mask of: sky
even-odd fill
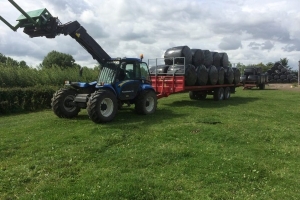
[[[298,62],[300,58],[300,0],[294,0],[163,0],[57,0],[13,0],[27,12],[45,7],[52,15],[59,18],[62,23],[77,20],[111,57],[138,57],[143,52],[144,60],[163,57],[164,53],[168,48],[186,45],[193,49],[200,49],[227,53],[231,63],[253,64],[275,62],[283,58],[287,58],[292,69],[298,70]],[[20,29],[14,32],[0,21],[0,53],[13,58],[19,61],[23,60],[32,67],[38,66],[49,52],[53,50],[72,55],[76,62],[83,66],[94,67],[98,63],[76,41],[69,36],[60,35],[54,39],[40,38],[30,38]],[[20,16],[20,12],[6,0],[0,0],[0,15],[13,25],[17,25],[15,20]]]

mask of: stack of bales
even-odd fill
[[[244,69],[244,73],[241,77],[241,82],[243,83],[252,81],[256,83],[257,84],[263,84],[268,83],[268,79],[267,74],[262,72],[262,68],[261,67],[257,67],[249,66]]]
[[[229,63],[228,59],[228,55],[225,53],[212,52],[208,50],[195,49],[191,49],[187,46],[180,46],[167,49],[164,55],[165,65],[150,68],[150,73],[154,74],[156,69],[156,74],[179,75],[185,75],[185,86],[196,86],[230,84],[238,84],[240,81],[240,71],[236,68],[228,67]],[[179,58],[177,57],[185,57],[183,58]]]
[[[298,80],[296,75],[294,74],[292,74],[292,72],[282,65],[281,66],[280,62],[276,62],[273,66],[272,68],[267,71],[268,77],[269,82],[272,83],[290,83],[297,82]]]

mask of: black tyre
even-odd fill
[[[51,104],[52,109],[57,116],[61,118],[72,118],[77,116],[80,111],[80,108],[74,105],[75,104],[72,105],[73,102],[77,93],[77,91],[71,88],[62,88],[53,94],[53,96]]]
[[[141,114],[146,115],[154,113],[156,109],[157,105],[157,98],[156,93],[152,90],[145,90],[141,92],[137,98],[135,105],[135,109],[138,114]]]
[[[207,95],[197,91],[190,91],[189,94],[190,99],[193,100],[202,100],[206,99]]]
[[[224,100],[226,100],[230,98],[231,92],[230,87],[226,87],[224,90]]]
[[[87,107],[88,114],[92,121],[96,123],[107,122],[112,121],[114,118],[117,112],[118,106],[117,99],[114,93],[110,91],[106,90],[99,90],[92,94],[88,102]]]
[[[224,89],[222,88],[216,88],[214,91],[214,95],[213,93],[214,99],[215,101],[219,101],[224,99]]]

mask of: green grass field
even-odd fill
[[[187,94],[177,94],[159,100],[157,112],[153,115],[141,116],[134,113],[134,106],[121,110],[113,122],[105,124],[94,124],[88,117],[86,111],[82,111],[77,118],[71,120],[58,118],[49,110],[38,112],[0,117],[0,199],[144,199],[289,199],[300,199],[300,175],[299,171],[300,159],[300,127],[299,118],[300,114],[299,91],[267,90],[244,90],[239,87],[228,101],[214,102],[211,97],[203,101],[191,101]]]

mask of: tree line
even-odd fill
[[[265,64],[264,65],[261,61],[260,63],[256,64],[245,65],[241,63],[237,63],[233,66],[232,62],[230,65],[233,67],[236,67],[243,70],[244,69],[247,67],[260,67],[262,68],[262,72],[266,72],[274,66],[275,62],[270,62],[269,62]],[[286,58],[280,58],[280,60],[276,62],[278,62],[284,67],[288,70],[293,71],[291,66],[289,66],[288,61],[288,59]]]

